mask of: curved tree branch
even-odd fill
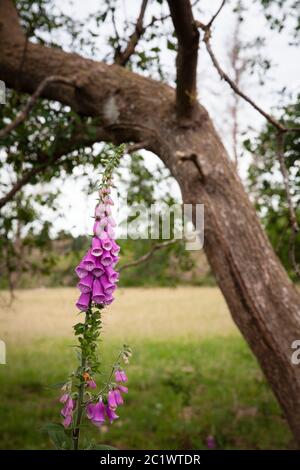
[[[206,26],[207,28],[211,28],[211,27],[215,20],[218,16],[225,5],[226,1],[227,0],[222,0],[222,4],[221,2],[220,6],[216,12],[212,17],[209,22],[208,22]]]

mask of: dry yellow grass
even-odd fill
[[[187,339],[217,336],[226,336],[239,333],[232,321],[224,300],[219,290],[212,287],[180,287],[176,288],[129,288],[118,289],[115,302],[104,313],[104,328],[110,338],[120,339],[124,341],[135,339],[167,339],[178,338]],[[77,289],[71,288],[42,289],[16,291],[16,299],[11,307],[5,305],[8,297],[6,293],[2,293],[0,297],[0,339],[11,342],[25,342],[46,337],[71,337],[73,324],[82,319],[84,315],[76,315],[76,309],[74,303],[78,295]]]

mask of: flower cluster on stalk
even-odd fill
[[[106,420],[112,422],[119,417],[115,410],[124,403],[124,394],[128,393],[128,389],[124,384],[128,380],[122,364],[127,364],[131,355],[130,347],[124,345],[114,363],[108,380],[97,391],[98,387],[95,375],[102,371],[97,352],[98,341],[101,330],[101,318],[103,309],[113,302],[119,275],[115,268],[118,261],[120,248],[115,239],[115,228],[116,224],[112,216],[113,201],[111,196],[112,180],[112,172],[117,165],[124,150],[123,146],[120,146],[106,165],[99,191],[99,199],[95,209],[94,218],[93,235],[90,247],[75,270],[79,280],[77,286],[80,292],[76,305],[80,312],[85,312],[85,320],[74,325],[74,330],[79,342],[79,365],[63,386],[60,401],[63,405],[61,412],[65,429],[70,429],[73,442],[73,448],[77,450],[82,418],[86,417],[97,427],[101,426]]]
[[[81,293],[76,305],[80,311],[87,311],[90,306],[91,302],[103,306],[111,304],[114,300],[113,293],[116,288],[116,284],[119,279],[119,274],[113,269],[119,259],[118,255],[120,248],[116,242],[114,228],[116,224],[111,214],[111,208],[113,201],[110,195],[110,187],[105,187],[100,190],[100,200],[95,209],[95,221],[93,229],[93,236],[91,246],[75,270],[79,278],[78,287]],[[110,180],[107,184],[111,184]]]

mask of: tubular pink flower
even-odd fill
[[[59,401],[62,403],[66,403],[67,399],[68,401],[69,395],[68,393],[64,393],[61,397]]]
[[[111,423],[115,420],[119,418],[119,416],[117,415],[113,409],[112,409],[107,405],[105,408],[106,413],[108,420],[109,418],[110,423]]]
[[[110,390],[108,394],[108,405],[111,409],[115,409],[117,408],[117,404],[114,392],[114,390]]]
[[[74,402],[70,396],[71,395],[69,395],[65,403],[65,405],[61,411],[62,416],[65,417],[69,415],[73,410],[74,406]]]
[[[127,376],[126,375],[125,371],[120,371],[120,372],[122,379],[121,381],[123,382],[127,382],[128,380]]]
[[[117,256],[120,250],[120,246],[117,244],[115,240],[112,240],[112,244],[111,253],[113,256]]]
[[[91,298],[91,294],[89,293],[81,293],[81,294],[77,302],[76,303],[77,308],[81,311],[86,311],[89,307],[90,300]]]
[[[111,283],[115,283],[118,282],[119,278],[119,273],[114,270],[111,266],[109,266],[105,268],[105,273],[108,279]]]
[[[67,396],[66,400],[64,396],[63,395],[65,405],[61,411],[61,415],[64,417],[63,424],[65,428],[69,426],[71,424],[72,420],[73,410],[75,407],[75,401],[71,398],[69,394],[67,394]]]
[[[95,259],[91,253],[91,250],[89,250],[86,255],[83,259],[82,262],[83,267],[89,272],[93,270],[95,266]]]
[[[93,275],[98,278],[104,274],[105,273],[105,269],[101,263],[101,259],[97,257],[95,260],[95,267],[92,272]]]
[[[69,415],[65,417],[63,421],[63,425],[65,428],[69,427],[72,421],[72,415]]]
[[[84,278],[88,273],[88,271],[83,267],[82,262],[75,268],[76,275],[77,274],[80,279]]]
[[[108,222],[111,227],[116,227],[116,223],[113,217],[112,216],[108,216],[107,219]]]
[[[119,384],[118,383],[117,388],[118,390],[123,393],[128,393],[128,388],[123,385]]]
[[[86,414],[88,418],[88,419],[92,419],[93,415],[94,416],[96,404],[91,403],[87,405],[86,410]]]
[[[87,418],[91,420],[93,424],[99,427],[103,423],[105,422],[105,414],[106,410],[104,405],[101,399],[98,403],[94,404],[89,404],[86,409]]]
[[[93,284],[93,288],[92,299],[95,303],[100,304],[104,303],[105,299],[105,293],[104,293],[102,285],[99,279],[95,279]]]
[[[102,230],[108,225],[108,221],[107,216],[106,218],[105,216],[101,218],[99,222],[99,224],[102,229]]]
[[[122,405],[124,402],[123,398],[119,390],[117,389],[114,390],[114,395],[115,401],[117,405],[118,406]]]
[[[106,295],[111,295],[114,291],[116,287],[113,283],[109,281],[109,280],[105,273],[104,275],[101,276],[100,279],[101,284]]]
[[[118,370],[116,371],[115,372],[115,378],[117,382],[127,382],[128,380],[128,379],[125,372],[122,370]]]
[[[94,236],[100,237],[100,236],[102,232],[102,226],[101,228],[99,220],[96,220],[93,226],[93,232]]]
[[[112,265],[113,261],[113,257],[111,256],[109,252],[105,251],[104,251],[101,257],[101,264],[105,267]]]
[[[118,382],[122,382],[122,377],[120,371],[121,370],[116,370],[115,373],[115,380]]]
[[[100,239],[95,237],[93,237],[92,241],[92,245],[91,254],[96,257],[98,257],[102,255],[103,251]]]
[[[108,205],[114,205],[114,203],[112,199],[108,196],[104,196],[102,200],[103,204]]]
[[[118,257],[120,256],[113,256],[112,259],[111,266],[114,267],[118,262],[120,258]]]
[[[206,440],[206,442],[208,449],[215,449],[216,447],[216,441],[214,437],[215,436],[209,435]]]
[[[109,187],[104,187],[99,190],[99,195],[100,197],[110,194],[111,191]]]
[[[92,389],[98,388],[97,387],[97,386],[96,382],[92,379],[90,380],[89,380],[86,382],[88,387]]]
[[[114,297],[110,295],[108,296],[106,296],[105,299],[104,303],[105,305],[109,305],[114,301]]]
[[[94,214],[96,218],[100,218],[104,216],[107,216],[111,214],[111,209],[109,205],[102,204],[98,204],[95,209],[95,213]]]
[[[94,278],[92,274],[90,272],[87,276],[80,280],[80,281],[77,285],[77,286],[81,292],[86,294],[92,291],[92,289]]]
[[[115,232],[113,228],[110,224],[107,224],[106,229],[108,237],[112,240],[115,239]]]
[[[108,236],[107,232],[103,231],[100,238],[101,238],[101,244],[103,249],[109,251],[111,250],[112,246],[112,241]]]

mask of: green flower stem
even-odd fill
[[[83,403],[84,391],[85,385],[83,381],[80,385],[79,389],[78,400],[78,406],[77,411],[76,422],[75,427],[73,431],[73,446],[74,450],[78,450],[79,442],[80,431],[80,427],[82,416],[84,406]],[[82,362],[82,367],[86,366],[84,361],[82,361]]]
[[[81,378],[78,395],[77,410],[75,425],[73,432],[73,449],[77,451],[79,447],[80,427],[84,406],[84,402],[83,404],[84,397],[85,383],[81,374]],[[86,364],[86,359],[85,352],[81,346],[81,371],[84,371]],[[86,312],[85,318],[83,338],[85,338],[85,334],[87,330],[88,324],[88,318],[90,310]]]
[[[107,381],[102,389],[99,393],[98,396],[99,396],[107,390],[111,382],[111,380],[113,376],[113,374],[117,367],[119,363],[121,356],[122,358],[123,351],[122,349],[118,355],[116,360],[111,370],[111,372]]]

